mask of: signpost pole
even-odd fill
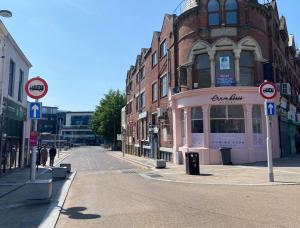
[[[274,182],[273,164],[272,147],[271,131],[272,123],[271,124],[272,116],[271,118],[268,114],[266,117],[267,129],[267,150],[268,164],[269,182]]]
[[[37,155],[37,151],[38,149],[36,144],[35,147],[34,145],[32,150],[31,169],[31,181],[35,181],[36,179],[36,165]],[[38,119],[34,119],[34,132],[37,132],[38,130]],[[38,102],[38,99],[36,99],[36,102]]]

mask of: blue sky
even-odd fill
[[[153,31],[160,30],[164,14],[173,12],[180,0],[54,0],[1,0],[1,9],[10,9],[13,13],[13,17],[8,19],[2,19],[10,32],[33,65],[30,73],[31,77],[40,76],[46,79],[49,85],[49,93],[43,100],[44,105],[57,106],[63,110],[93,110],[105,93],[111,88],[124,90],[126,73],[130,65],[134,64],[137,55],[142,47],[149,47]],[[300,30],[297,24],[300,20],[300,0],[278,0],[280,14],[286,15],[289,32],[296,35],[296,41],[300,41]]]

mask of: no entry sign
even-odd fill
[[[34,99],[38,99],[42,98],[46,95],[48,91],[48,87],[47,82],[43,79],[39,77],[36,77],[31,79],[26,83],[25,88],[26,92],[28,96]]]
[[[268,100],[275,98],[277,94],[277,88],[276,84],[275,84],[271,82],[265,81],[264,83],[260,85],[259,90],[260,95],[264,98]]]

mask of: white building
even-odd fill
[[[19,47],[2,22],[0,20],[0,111],[1,119],[0,124],[1,128],[0,141],[0,156],[5,159],[7,169],[23,166],[25,160],[27,156],[29,134],[28,136],[27,111],[27,96],[25,93],[25,85],[28,79],[29,74],[29,70],[32,66],[31,64]]]
[[[63,139],[75,145],[94,145],[98,143],[98,138],[92,131],[90,127],[93,112],[67,112],[59,114],[62,116],[64,113],[64,123],[61,130],[61,134]]]

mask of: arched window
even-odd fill
[[[253,52],[249,51],[242,51],[240,58],[240,85],[243,86],[253,86],[254,84],[254,57]]]
[[[216,82],[216,87],[218,87],[235,86],[236,82],[235,81],[235,68],[234,55],[232,51],[218,51],[216,55],[216,63],[215,70],[216,76],[215,74]]]
[[[218,0],[210,0],[208,4],[208,13],[209,25],[219,25],[220,23],[220,5]]]
[[[211,76],[210,61],[209,56],[206,52],[206,54],[201,54],[197,56],[195,60],[194,71],[195,71],[193,83],[193,87],[196,88],[207,88],[211,87]]]
[[[238,6],[236,0],[226,0],[225,7],[225,14],[226,24],[237,24],[237,12]]]

